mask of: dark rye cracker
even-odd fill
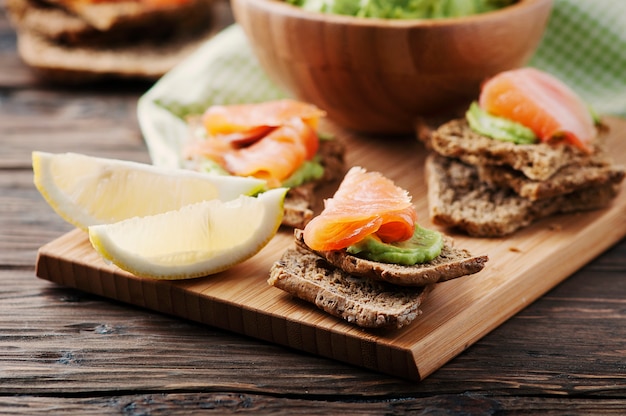
[[[465,119],[456,119],[442,125],[427,136],[429,141],[427,146],[440,155],[459,159],[470,165],[479,166],[493,165],[498,166],[506,166],[523,173],[527,178],[537,181],[543,181],[548,179],[565,166],[584,164],[589,158],[588,154],[575,147],[565,143],[555,143],[519,144],[491,139],[473,131]],[[603,151],[604,141],[601,136],[594,144],[594,153]]]
[[[284,206],[284,215],[282,224],[289,227],[298,228],[303,228],[313,218],[314,212],[314,207],[317,202],[316,193],[321,186],[337,180],[345,175],[345,146],[339,139],[331,139],[329,140],[320,140],[320,144],[318,152],[320,163],[324,168],[324,172],[323,177],[316,181],[307,183],[301,185],[290,189],[285,197]]]
[[[599,152],[589,157],[587,161],[563,167],[548,179],[543,181],[531,180],[518,171],[506,167],[491,165],[482,165],[477,167],[480,180],[494,186],[510,188],[520,196],[533,201],[558,196],[585,189],[612,184],[616,185],[622,182],[626,172],[623,166],[612,165],[607,156]]]
[[[69,3],[43,0],[7,0],[7,11],[12,23],[16,27],[18,53],[24,62],[36,70],[39,75],[50,81],[67,84],[78,84],[110,78],[124,78],[157,80],[195,50],[212,35],[213,0],[193,0],[179,7],[167,7],[163,9],[148,8],[141,2],[117,2],[93,5],[88,2],[77,1]],[[111,18],[117,13],[118,19],[105,27],[96,27],[82,15],[69,9],[68,4],[84,7],[106,7]]]
[[[138,78],[156,80],[182,60],[196,50],[205,39],[201,38],[191,40],[187,38],[179,39],[172,39],[156,47],[152,42],[141,42],[130,46],[118,47],[68,47],[51,42],[44,38],[31,32],[18,32],[18,50],[22,59],[45,78],[56,82],[72,84],[108,78]]]
[[[178,37],[194,37],[209,28],[213,13],[211,5],[214,0],[192,0],[179,6],[148,10],[138,2],[131,2],[135,13],[131,16],[127,16],[111,27],[105,29],[97,28],[80,16],[64,8],[61,2],[56,3],[51,0],[6,0],[6,6],[12,22],[20,31],[39,36],[55,44],[68,47],[80,46],[85,47],[121,46],[135,43],[142,39],[151,41],[154,45]],[[112,11],[117,11],[117,16],[122,17],[125,12],[124,2],[92,4],[84,1],[85,7],[106,7]]]
[[[94,2],[79,0],[36,0],[48,3],[66,11],[78,17],[86,23],[100,31],[107,31],[131,28],[139,22],[145,22],[158,30],[160,24],[170,25],[178,20],[177,28],[182,28],[188,19],[187,29],[191,30],[195,25],[196,21],[193,12],[200,13],[214,0],[191,0],[184,2],[154,6],[146,2],[131,0],[99,1]]]
[[[429,210],[430,220],[439,225],[457,228],[472,236],[481,237],[499,237],[508,235],[540,219],[554,214],[599,209],[608,206],[619,191],[620,184],[610,183],[580,190],[566,194],[532,201],[515,193],[512,189],[492,186],[480,180],[477,168],[452,158],[432,154],[427,157],[425,169],[427,177]]]
[[[314,252],[334,266],[341,269],[350,274],[402,286],[422,286],[445,281],[473,274],[482,270],[488,260],[488,255],[473,256],[468,250],[454,247],[452,238],[445,237],[445,243],[439,256],[431,261],[410,266],[383,263],[360,258],[352,255],[343,250],[331,251],[315,251],[310,249],[303,240],[303,230],[295,229],[294,234],[296,245],[300,247]]]
[[[285,291],[296,297],[313,304],[323,311],[356,325],[367,328],[377,328],[390,327],[401,328],[413,322],[422,312],[420,308],[433,285],[421,287],[402,287],[370,279],[353,276],[331,265],[319,256],[307,250],[297,247],[285,252],[279,261],[274,263],[270,271],[269,284]]]

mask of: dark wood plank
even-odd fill
[[[37,83],[37,79],[26,65],[22,61],[16,53],[16,45],[17,39],[14,28],[9,21],[5,7],[5,0],[0,0],[0,60],[1,64],[0,77],[0,86],[11,86],[15,87],[32,85],[33,83]]]
[[[71,398],[41,397],[24,396],[18,397],[0,397],[0,406],[16,415],[26,414],[31,415],[48,414],[52,412],[58,416],[79,413],[85,416],[112,413],[131,415],[185,415],[196,412],[213,413],[224,415],[237,414],[284,414],[287,410],[290,415],[320,415],[337,414],[366,416],[370,415],[391,414],[489,415],[502,413],[506,409],[507,414],[533,414],[552,415],[575,414],[610,416],[623,414],[623,402],[616,400],[570,399],[550,397],[530,398],[521,401],[516,398],[469,393],[462,395],[442,395],[430,397],[388,401],[355,400],[348,402],[339,402],[323,396],[313,397],[308,395],[275,397],[242,392],[234,393],[217,393],[173,393],[169,394],[151,393],[136,395],[115,395],[107,397]]]
[[[2,143],[4,151],[0,153],[0,168],[28,168],[30,164],[30,155],[33,150],[60,152],[75,151],[79,147],[82,153],[124,159],[138,159],[143,162],[149,161],[135,115],[137,98],[145,89],[133,83],[132,89],[123,91],[104,91],[92,89],[78,90],[47,89],[29,90],[11,90],[5,93],[3,101],[4,111],[0,112],[0,123],[3,127]]]

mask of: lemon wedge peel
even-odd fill
[[[91,225],[110,223],[137,216],[146,216],[177,209],[185,205],[207,200],[217,199],[223,201],[231,200],[241,195],[254,195],[267,189],[265,181],[250,177],[221,176],[175,168],[167,168],[125,160],[100,158],[74,153],[51,153],[36,151],[32,152],[33,179],[34,184],[48,204],[66,221],[85,231]]]
[[[283,203],[288,188],[278,188],[260,194],[256,197],[242,196],[230,201],[223,202],[218,200],[206,201],[186,206],[181,209],[151,216],[130,218],[113,224],[94,225],[88,228],[90,242],[101,256],[121,269],[138,276],[166,280],[192,279],[221,272],[252,257],[267,245],[279,229],[284,213]]]

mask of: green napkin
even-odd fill
[[[285,96],[284,92],[271,81],[260,67],[242,29],[236,24],[228,27],[207,42],[163,77],[151,88],[150,95],[156,98],[166,105],[172,105],[171,110],[186,112],[197,106],[206,109],[205,104],[235,104],[245,102],[257,102],[270,100]]]
[[[570,86],[600,114],[608,114],[626,117],[626,0],[555,0],[552,14],[546,31],[537,51],[529,64],[552,74]]]
[[[153,164],[161,166],[181,167],[183,159],[181,152],[185,142],[190,135],[189,128],[183,116],[192,113],[200,114],[211,104],[234,104],[238,103],[267,101],[287,96],[283,91],[271,82],[254,57],[243,32],[239,26],[233,24],[208,41],[160,79],[138,100],[137,115],[141,131],[147,145]]]

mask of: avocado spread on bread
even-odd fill
[[[374,261],[410,266],[420,263],[425,263],[431,261],[439,255],[444,244],[444,240],[442,234],[436,231],[427,229],[416,225],[414,234],[410,239],[403,241],[392,243],[385,243],[378,238],[375,234],[368,235],[362,240],[348,247],[346,251],[351,254]]]
[[[470,104],[469,110],[466,113],[466,118],[471,129],[485,136],[498,140],[512,142],[518,144],[532,144],[537,142],[538,138],[531,129],[519,123],[509,119],[492,115],[484,111],[475,101]]]
[[[368,18],[407,19],[423,19],[446,18],[468,16],[496,10],[514,4],[518,0],[286,0],[287,2],[311,11],[334,14]]]

